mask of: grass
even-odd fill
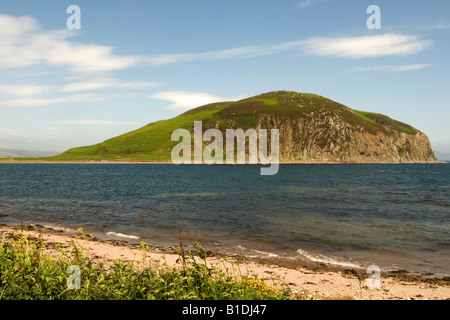
[[[276,97],[271,97],[273,98],[264,98],[258,99],[261,101],[266,105],[269,106],[278,105],[278,101]]]
[[[415,134],[418,132],[414,128],[408,125],[390,118],[382,114],[377,113],[354,110],[357,115],[362,119],[380,128],[384,125],[392,128],[394,132],[403,132],[409,134]]]
[[[372,119],[367,116],[370,115],[370,112],[366,112],[357,110],[354,110],[362,119],[369,122],[373,124],[376,124],[376,122]]]
[[[52,161],[66,160],[106,160],[111,159],[118,160],[122,159],[133,160],[171,160],[171,149],[180,142],[175,141],[171,141],[171,135],[173,131],[179,128],[184,128],[191,130],[194,125],[194,121],[202,121],[206,122],[223,108],[216,108],[203,110],[193,114],[187,113],[168,120],[164,120],[151,123],[144,127],[111,139],[96,145],[71,149],[57,156],[45,158]]]
[[[194,121],[203,121],[203,130],[217,127],[224,134],[226,129],[244,129],[255,128],[261,120],[262,123],[269,118],[287,122],[294,121],[300,118],[310,120],[314,117],[318,119],[323,119],[329,117],[339,117],[354,128],[362,128],[370,134],[383,133],[387,135],[401,133],[416,134],[415,129],[407,125],[380,114],[349,109],[343,105],[318,95],[288,91],[275,91],[236,101],[213,103],[190,110],[174,118],[155,122],[133,131],[110,139],[92,146],[74,148],[54,157],[38,158],[33,160],[48,161],[98,161],[102,160],[131,161],[171,161],[171,151],[178,141],[171,141],[171,135],[174,130],[184,128],[192,131]]]
[[[148,247],[144,242],[138,249],[144,252],[142,260],[135,263],[116,260],[112,263],[96,262],[89,258],[89,250],[86,246],[86,236],[79,229],[79,237],[71,242],[69,246],[47,243],[41,238],[33,238],[18,232],[2,239],[0,246],[0,300],[168,300],[282,300],[291,298],[291,293],[285,284],[275,281],[271,287],[256,276],[249,273],[243,274],[223,270],[208,265],[205,250],[197,242],[194,250],[186,252],[181,244],[179,267],[171,267],[149,259],[146,254]],[[68,272],[70,266],[76,266],[80,272],[79,289],[70,288],[68,284],[76,284],[72,279],[75,274]]]
[[[417,132],[409,128],[399,125],[398,128],[402,131],[409,134],[414,134]]]

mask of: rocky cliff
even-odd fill
[[[139,129],[92,146],[72,149],[54,158],[56,160],[161,160],[170,161],[172,148],[178,143],[171,141],[171,134],[175,129],[182,128],[192,131],[194,121],[202,121],[204,131],[210,128],[217,128],[225,135],[226,129],[279,129],[280,149],[280,161],[291,162],[386,163],[423,162],[437,162],[429,141],[426,135],[413,127],[380,114],[355,110],[336,102],[318,95],[301,93],[290,91],[274,91],[238,101],[216,103],[196,108],[172,119],[155,122]]]
[[[270,125],[280,130],[280,161],[310,161],[380,163],[385,162],[435,162],[436,160],[428,139],[426,135],[417,130],[414,134],[403,132],[396,132],[386,125],[385,129],[375,133],[369,132],[362,127],[355,127],[345,122],[338,116],[319,117],[315,119],[292,119],[288,121],[280,117],[265,115],[258,122],[258,128],[266,128]]]
[[[426,135],[413,127],[380,114],[353,110],[343,105],[317,95],[309,94],[302,94],[290,91],[275,91],[240,101],[231,105],[218,113],[222,116],[222,120],[218,120],[213,127],[219,128],[241,124],[244,127],[253,127],[257,129],[268,129],[275,128],[279,129],[280,143],[280,161],[331,162],[354,163],[387,163],[422,162],[437,162],[429,141]],[[247,126],[238,119],[250,119],[257,116],[257,124],[253,126]],[[234,118],[238,121],[229,120]]]

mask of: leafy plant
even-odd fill
[[[82,229],[79,229],[77,238],[70,242],[67,246],[55,243],[47,243],[41,238],[35,238],[18,233],[3,237],[0,242],[0,299],[29,300],[140,300],[193,299],[197,300],[208,299],[222,300],[227,299],[237,300],[242,299],[287,299],[291,297],[289,289],[282,283],[277,289],[267,285],[256,276],[248,273],[244,275],[226,272],[219,268],[207,265],[207,253],[202,246],[196,242],[193,250],[185,252],[185,267],[171,266],[159,261],[152,261],[147,254],[149,246],[142,242],[138,249],[143,253],[142,260],[134,262],[125,262],[117,259],[111,263],[96,262],[89,258],[90,249],[86,246],[89,236],[84,235]],[[66,283],[74,275],[67,272],[70,266],[79,267],[80,289],[70,289]],[[252,285],[248,279],[252,279],[256,285]]]

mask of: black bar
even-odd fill
[[[383,319],[397,315],[404,317],[410,315],[416,315],[426,310],[428,318],[442,314],[450,305],[447,301],[331,301],[255,301],[250,301],[0,301],[0,309],[5,316],[11,310],[11,315],[30,316],[42,315],[61,319],[69,316],[78,319],[97,319],[102,320],[112,316],[114,320],[119,316],[126,320],[137,319],[165,319],[169,320],[182,319],[302,319],[308,318],[312,319],[328,317],[332,318],[339,317],[354,317],[363,318],[367,316]]]

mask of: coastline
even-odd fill
[[[411,274],[403,270],[381,273],[381,289],[368,289],[366,281],[368,275],[358,271],[312,263],[304,266],[290,265],[288,261],[282,261],[275,259],[246,258],[245,260],[236,260],[236,257],[222,256],[208,250],[208,263],[219,268],[235,268],[237,262],[242,273],[249,271],[268,281],[273,278],[278,278],[287,283],[294,294],[313,299],[344,299],[367,300],[441,300],[450,299],[450,278],[425,278]],[[142,254],[137,245],[126,241],[104,240],[93,238],[86,241],[86,246],[90,248],[90,255],[91,259],[108,262],[118,259],[128,262],[141,260]],[[60,230],[54,230],[38,226],[28,225],[23,227],[23,233],[37,238],[41,237],[48,243],[56,243],[65,244],[73,240],[76,236]],[[176,260],[180,257],[170,249],[154,247],[149,242],[150,250],[147,255],[152,260],[163,261],[173,267],[177,266]],[[6,238],[16,232],[21,232],[21,226],[2,225],[0,227],[0,242],[4,242]]]
[[[31,159],[27,159],[21,160],[17,158],[0,158],[0,164],[175,164],[171,161],[164,161],[142,160],[79,160],[81,161],[73,160],[68,160],[66,161],[60,160],[52,161],[54,160]],[[450,163],[447,161],[442,161],[438,161],[422,162],[349,162],[305,161],[279,161],[278,163],[274,162],[273,163],[282,165],[289,164],[343,164],[341,165],[350,164],[433,164]],[[205,165],[205,163],[197,164],[192,163],[188,163],[184,165]],[[254,164],[245,163],[245,165],[264,165],[260,163]],[[235,165],[234,163],[232,164],[223,163],[222,165]]]

